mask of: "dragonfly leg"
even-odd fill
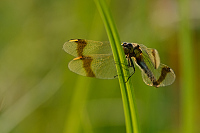
[[[132,67],[134,71],[133,74],[135,73],[135,69],[133,61],[130,56],[129,59],[131,64],[131,68]]]
[[[126,54],[126,58],[128,58],[128,65],[126,66],[134,68],[133,69],[133,73],[131,73],[131,74],[128,78],[125,83],[128,82],[128,81],[132,76],[135,72],[135,69],[133,61],[131,58],[131,56],[127,56]],[[115,75],[114,78],[118,77],[118,75]]]
[[[128,78],[126,82],[128,82],[128,81],[132,76],[135,72],[135,69],[133,61],[129,55],[128,60],[129,67],[132,67],[134,71],[133,72]]]

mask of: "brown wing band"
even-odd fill
[[[163,82],[163,81],[166,77],[168,72],[169,73],[170,72],[170,68],[166,66],[164,67],[163,67],[161,71],[161,75],[158,80],[153,82],[153,86],[158,87],[159,87],[160,83]]]
[[[76,49],[78,56],[79,58],[80,56],[80,58],[83,62],[83,68],[84,68],[86,72],[86,76],[91,77],[95,77],[95,75],[91,68],[91,62],[93,61],[92,57],[88,56],[84,56],[83,53],[83,49],[84,51],[85,46],[87,46],[87,42],[83,39],[77,39],[75,42],[77,43],[77,47]]]
[[[76,49],[78,56],[79,58],[79,56],[83,56],[83,50],[87,44],[87,42],[83,39],[78,39],[75,41],[73,41],[77,43],[77,48]]]
[[[154,48],[152,51],[151,49],[152,53],[153,57],[154,57],[155,69],[158,69],[156,68],[157,64],[155,52]]]
[[[86,72],[86,76],[91,77],[95,77],[95,75],[92,69],[91,68],[91,63],[93,60],[91,57],[87,56],[88,57],[84,57],[82,58],[83,64],[83,66]]]

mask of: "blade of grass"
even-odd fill
[[[51,97],[55,94],[62,85],[64,81],[61,79],[60,79],[55,82],[55,76],[58,77],[60,77],[60,73],[61,74],[59,70],[54,68],[42,79],[40,83],[39,83],[18,100],[11,106],[5,110],[5,111],[0,114],[0,132],[3,133],[9,133],[22,121],[29,115],[33,112],[41,105],[45,102]]]
[[[74,96],[72,98],[71,107],[70,105],[68,116],[63,133],[78,133],[80,129],[81,125],[81,120],[80,122],[81,117],[81,113],[85,105],[85,104],[88,94],[90,87],[91,83],[90,85],[91,80],[87,78],[82,78],[82,77],[77,80],[78,82],[74,88]],[[88,82],[85,85],[84,83]],[[83,88],[83,83],[84,85],[84,87]]]
[[[113,53],[114,59],[116,63],[116,66],[118,74],[119,82],[121,90],[123,103],[124,108],[126,125],[126,129],[127,133],[139,133],[140,131],[139,125],[138,125],[136,109],[136,104],[134,95],[133,91],[133,87],[130,81],[130,80],[126,83],[128,76],[129,78],[129,73],[126,63],[127,65],[124,52],[120,44],[121,44],[117,30],[113,20],[110,12],[104,0],[95,0],[97,7],[100,13],[106,29],[111,46]]]
[[[182,79],[181,90],[181,133],[191,133],[195,132],[194,127],[195,124],[194,119],[194,109],[195,105],[194,98],[194,91],[195,85],[193,81],[195,81],[194,64],[193,52],[192,47],[193,49],[192,43],[191,32],[190,28],[189,11],[189,5],[190,1],[188,0],[179,0],[179,10],[180,16],[181,22],[180,20],[179,42],[180,40],[179,45],[181,61],[181,77]]]

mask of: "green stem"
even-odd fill
[[[97,7],[100,13],[106,29],[111,46],[113,53],[114,59],[116,63],[116,67],[118,74],[119,82],[121,90],[122,98],[124,109],[126,125],[126,129],[127,133],[139,133],[140,131],[139,125],[138,125],[136,109],[136,104],[134,95],[133,90],[134,90],[132,85],[131,84],[130,79],[126,84],[125,80],[126,82],[129,76],[130,76],[129,73],[127,65],[124,64],[128,64],[127,63],[124,52],[120,44],[122,44],[121,43],[117,30],[110,12],[104,0],[95,0]]]
[[[191,30],[190,26],[189,11],[189,5],[190,1],[188,0],[179,0],[179,5],[180,19],[179,40],[180,40],[179,45],[181,61],[180,63],[181,69],[181,73],[182,75],[180,76],[182,81],[181,88],[181,133],[191,133],[195,132],[194,125],[195,125],[194,118],[194,110],[195,104],[194,95],[195,85],[194,81],[195,81],[194,64],[194,58],[193,51]]]

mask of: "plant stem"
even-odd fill
[[[194,122],[194,109],[195,105],[194,96],[195,85],[194,80],[195,82],[194,63],[193,52],[192,47],[193,49],[192,42],[192,37],[190,28],[189,13],[189,0],[179,0],[179,9],[181,22],[180,20],[179,39],[180,40],[179,45],[181,61],[180,63],[181,69],[181,73],[182,75],[180,76],[182,79],[181,90],[181,133],[193,133],[195,132],[194,127],[195,123]]]
[[[110,12],[104,0],[95,0],[97,7],[100,13],[106,29],[111,46],[113,53],[114,59],[116,63],[116,67],[118,74],[119,82],[121,90],[123,104],[124,108],[126,125],[126,132],[129,133],[140,133],[140,130],[139,125],[137,120],[136,105],[135,99],[133,91],[134,89],[129,79],[127,83],[126,82],[129,76],[128,66],[126,65],[127,63],[124,52],[121,45],[120,46],[121,43],[117,30]]]

